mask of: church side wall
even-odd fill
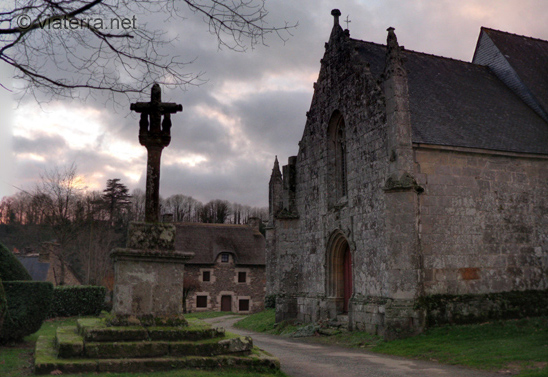
[[[540,290],[548,288],[548,160],[544,158],[529,158],[503,155],[470,153],[446,150],[418,148],[415,153],[418,180],[425,190],[420,196],[420,219],[419,230],[423,261],[424,294],[478,294],[507,291]]]

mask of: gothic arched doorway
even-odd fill
[[[344,284],[343,291],[344,291],[343,296],[343,312],[346,313],[348,312],[348,304],[350,299],[352,295],[352,258],[350,250],[348,244],[346,244],[346,249],[344,253],[343,262],[343,281],[344,279],[343,286]]]
[[[328,245],[327,256],[327,292],[330,298],[336,302],[337,313],[347,313],[349,309],[349,303],[353,290],[352,267],[352,256],[347,239],[341,231],[336,231],[331,237]]]

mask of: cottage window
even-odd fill
[[[246,283],[247,279],[246,272],[238,272],[238,283]]]
[[[202,281],[205,282],[210,282],[211,278],[211,272],[209,271],[203,271],[202,277]]]
[[[197,296],[196,299],[196,307],[199,308],[207,308],[207,296]]]
[[[240,299],[239,302],[239,311],[249,311],[249,299]]]
[[[222,253],[221,256],[221,262],[224,263],[228,263],[229,261],[229,254],[227,253]]]

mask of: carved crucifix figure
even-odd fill
[[[148,155],[146,185],[145,222],[159,222],[159,192],[160,170],[161,155],[163,148],[169,145],[171,138],[170,134],[171,122],[170,115],[183,110],[182,105],[173,103],[165,103],[161,102],[161,90],[159,84],[154,84],[151,91],[151,101],[147,103],[142,102],[132,103],[129,109],[141,114],[139,125],[139,143],[147,148]]]

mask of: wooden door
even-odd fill
[[[344,255],[343,273],[344,285],[344,295],[343,312],[347,314],[349,306],[349,301],[352,295],[353,288],[352,285],[352,259],[350,250],[347,245]]]
[[[221,311],[225,312],[229,312],[232,311],[232,300],[231,296],[227,296],[222,296],[221,299]]]

